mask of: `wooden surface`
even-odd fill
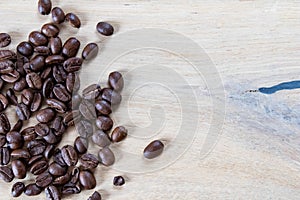
[[[194,136],[172,144],[172,139],[177,136],[180,125],[182,104],[191,104],[188,95],[179,102],[175,99],[179,94],[158,84],[150,83],[133,73],[126,77],[125,82],[127,88],[123,92],[125,101],[115,112],[116,124],[123,124],[129,128],[129,136],[121,145],[112,147],[123,150],[117,156],[116,166],[108,168],[98,167],[96,174],[98,184],[96,188],[103,195],[103,199],[272,199],[300,199],[300,170],[299,90],[283,91],[270,95],[255,93],[245,93],[246,90],[275,85],[281,82],[299,79],[300,43],[300,2],[290,0],[284,1],[267,0],[257,1],[239,1],[235,0],[225,1],[143,1],[133,0],[129,1],[109,0],[62,1],[53,0],[53,5],[62,7],[65,12],[75,12],[82,21],[82,27],[78,31],[64,24],[61,37],[65,39],[70,36],[77,36],[82,41],[81,50],[86,42],[98,42],[102,47],[100,55],[109,50],[109,41],[113,41],[117,36],[138,28],[154,28],[171,30],[184,35],[202,47],[214,64],[222,79],[225,90],[226,114],[222,132],[216,140],[217,143],[205,158],[201,158],[201,148],[211,124],[212,106],[209,90],[205,85],[205,77],[200,77],[193,67],[167,52],[148,50],[132,53],[115,60],[107,71],[102,69],[100,57],[86,64],[82,74],[84,81],[83,86],[98,80],[104,84],[109,71],[119,70],[125,73],[138,66],[140,71],[152,77],[159,76],[160,71],[151,71],[141,66],[149,65],[158,60],[167,65],[181,75],[194,90],[197,100],[190,108],[191,115],[199,118],[189,119],[190,124],[199,122],[197,131],[187,129],[183,134]],[[40,16],[37,11],[37,2],[32,0],[22,1],[1,0],[0,5],[0,32],[10,32],[13,41],[9,48],[14,48],[19,42],[26,40],[30,31],[37,30],[45,23],[51,20],[50,16]],[[183,155],[167,166],[163,156],[152,162],[144,161],[142,157],[143,147],[152,140],[163,137],[167,142],[165,154],[177,156],[176,148],[188,148]],[[114,37],[105,39],[95,32],[95,25],[102,20],[111,22],[117,29]],[[139,174],[132,171],[139,164],[129,161],[125,167],[118,167],[118,160],[124,162],[130,154],[140,158],[142,163],[148,166],[154,166],[154,173],[139,167]],[[16,180],[8,184],[0,181],[0,199],[13,199],[10,195],[11,186]],[[115,175],[124,175],[128,182],[122,187],[118,188],[112,187],[112,180]],[[71,144],[77,133],[73,130],[66,134],[61,145]],[[90,190],[64,199],[86,199],[94,190]],[[162,106],[164,115],[150,114],[151,106]],[[152,132],[145,127],[150,125],[152,120],[162,126]],[[174,83],[174,88],[178,87],[184,95],[190,87]],[[24,195],[19,199],[40,199],[46,196],[42,195],[30,198]],[[9,115],[13,122],[15,114],[11,109]],[[91,145],[90,152],[97,152],[97,148]],[[32,181],[32,177],[27,175],[25,183]],[[172,83],[172,77],[165,77]]]

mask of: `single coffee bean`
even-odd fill
[[[42,161],[45,161],[45,159],[43,155],[41,154],[39,155],[37,155],[33,156],[29,159],[27,165],[28,163],[28,166],[32,167],[36,162],[44,160]]]
[[[80,47],[80,41],[73,37],[70,38],[65,42],[63,46],[62,53],[64,56],[69,58],[71,57],[75,57]]]
[[[67,73],[64,71],[63,66],[57,65],[59,66],[54,66],[53,69],[53,77],[57,83],[64,83],[67,77]]]
[[[92,84],[88,86],[84,89],[83,88],[82,94],[83,98],[89,100],[93,100],[97,98],[100,94],[100,92],[101,88],[99,84]]]
[[[81,166],[85,169],[93,169],[97,167],[99,163],[99,162],[98,158],[95,155],[88,153],[81,155],[79,162],[80,161]]]
[[[74,166],[76,165],[78,160],[78,156],[75,150],[72,146],[68,145],[64,146],[61,150],[61,153],[63,158],[65,162],[68,166]]]
[[[29,64],[30,65],[30,69],[33,71],[40,71],[44,68],[45,64],[45,60],[44,56],[38,56],[40,55],[36,56],[33,58],[31,60]]]
[[[96,187],[96,180],[93,174],[89,171],[81,171],[79,175],[79,179],[81,186],[85,189],[92,189]]]
[[[50,55],[52,56],[48,56],[45,61],[46,64],[49,65],[56,64],[60,64],[64,62],[64,57],[60,55]]]
[[[100,159],[100,163],[101,163],[106,166],[110,166],[113,165],[114,161],[115,163],[115,157],[113,152],[107,147],[106,147],[102,149],[101,149],[98,154]]]
[[[29,119],[31,115],[31,113],[27,106],[25,104],[21,103],[16,107],[16,113],[19,119],[20,120],[24,121]]]
[[[42,159],[43,160],[39,160],[33,163],[29,170],[33,175],[38,175],[46,171],[48,167],[48,162]]]
[[[25,71],[23,67],[24,64],[29,62],[29,59],[26,57],[20,54],[18,54],[16,64],[16,70],[21,74],[19,75],[23,76],[27,75],[25,73]]]
[[[31,104],[30,107],[31,112],[35,112],[40,109],[40,108],[42,104],[43,99],[42,98],[42,94],[39,92],[35,92],[33,95],[33,99]]]
[[[86,60],[90,60],[94,58],[95,58],[98,53],[99,49],[97,44],[95,43],[90,43],[86,45],[82,52],[82,59]]]
[[[63,185],[69,182],[71,178],[70,174],[68,171],[67,173],[61,176],[56,177],[53,181],[52,184],[55,185]]]
[[[30,89],[26,89],[22,91],[21,96],[21,102],[26,105],[28,106],[31,105],[31,104],[33,100],[33,94],[34,94],[32,90]]]
[[[114,71],[116,72],[113,72],[109,74],[108,83],[109,85],[113,90],[120,91],[122,90],[124,85],[124,81],[122,76],[120,72]]]
[[[95,107],[102,115],[109,115],[112,111],[111,105],[106,101],[104,100],[98,100],[97,102],[96,100]]]
[[[36,185],[39,187],[44,188],[50,185],[53,180],[53,179],[52,175],[48,172],[47,171],[42,173],[36,177]]]
[[[23,121],[19,120],[18,120],[14,126],[13,125],[12,131],[15,131],[20,132],[23,126]]]
[[[33,140],[37,138],[37,134],[35,132],[35,127],[33,126],[29,127],[28,127],[24,129],[21,131],[21,135],[23,135],[24,139],[24,141],[28,142]]]
[[[110,139],[109,139],[107,134],[100,130],[98,130],[93,134],[92,139],[92,140],[94,143],[95,144],[101,147],[105,147],[110,145],[111,143]]]
[[[155,140],[153,141],[148,145],[147,146],[144,150],[144,157],[148,159],[152,159],[158,156],[162,153],[164,148],[164,144],[160,141],[159,140]]]
[[[65,174],[66,174],[67,170],[67,167],[59,165],[59,164],[54,162],[52,163],[51,163],[48,170],[50,174],[52,174],[54,176],[61,176]]]
[[[11,168],[7,166],[0,166],[0,179],[1,179],[6,182],[11,182],[14,178],[14,176]]]
[[[64,65],[65,72],[66,70],[68,73],[73,72],[79,71],[81,68],[82,63],[82,59],[77,57],[73,57],[68,59],[64,62],[63,66]]]
[[[34,48],[34,51],[35,55],[40,56],[46,56],[50,55],[50,51],[49,47],[45,46],[38,46]]]
[[[57,149],[54,150],[53,160],[61,166],[66,166],[66,164],[62,156],[61,151],[61,150],[57,148]]]
[[[19,103],[18,102],[17,96],[16,96],[14,91],[10,88],[9,88],[6,93],[6,96],[9,103],[15,106]],[[1,98],[1,94],[0,97],[0,102],[3,103]]]
[[[41,29],[41,32],[46,36],[50,38],[51,37],[56,37],[59,33],[60,30],[59,29],[56,25],[49,23],[48,24],[44,24]]]
[[[110,36],[114,33],[114,29],[112,25],[106,22],[100,22],[96,25],[98,26],[96,27],[98,32],[103,35],[106,36]]]
[[[113,124],[113,123],[112,119],[108,116],[99,116],[96,120],[96,125],[99,129],[104,131],[108,131],[112,128]]]
[[[65,114],[63,121],[65,125],[69,127],[70,126],[74,126],[76,122],[77,124],[78,120],[79,122],[81,117],[79,110],[72,110],[74,111],[70,111]]]
[[[63,117],[59,116],[58,116],[52,121],[51,128],[54,132],[55,135],[60,136],[65,133],[66,128],[63,122]]]
[[[19,92],[20,92],[28,87],[25,77],[21,77],[18,81],[15,82],[13,87],[14,91]]]
[[[11,131],[6,134],[6,138],[8,145],[9,148],[10,146],[10,149],[18,149],[23,147],[24,142],[23,135],[22,137],[21,133],[15,131]]]
[[[20,182],[16,182],[12,187],[11,191],[11,195],[14,197],[18,197],[24,192],[25,188],[25,187],[24,183]]]
[[[53,37],[55,38],[51,38],[49,42],[50,48],[53,55],[57,55],[61,53],[62,49],[62,42],[60,38],[58,37]]]
[[[71,26],[75,27],[76,28],[80,28],[81,24],[81,22],[78,16],[73,13],[68,13],[67,15],[66,13],[65,20],[71,24]]]
[[[44,80],[50,78],[50,77],[52,74],[52,68],[53,67],[49,66],[47,67],[41,72],[40,76],[42,80]]]
[[[25,164],[20,160],[13,160],[11,164],[13,173],[16,178],[20,179],[24,179],[26,176],[27,171],[26,168]]]
[[[49,134],[50,130],[49,126],[47,124],[39,123],[35,125],[35,131],[37,134],[38,135],[42,137],[43,137]]]
[[[8,74],[14,71],[14,67],[15,67],[13,62],[9,60],[2,60],[4,61],[0,61],[0,74]]]
[[[94,120],[96,117],[96,113],[94,104],[87,100],[83,100],[79,106],[79,110],[84,118],[88,120]]]
[[[11,38],[9,34],[5,33],[0,33],[0,48],[7,47],[11,42]]]
[[[39,13],[43,15],[47,15],[51,12],[52,4],[51,0],[39,0],[38,3],[38,9]]]
[[[7,107],[9,103],[7,98],[2,94],[0,94],[0,112],[4,111]]]
[[[55,145],[50,144],[48,145],[47,146],[43,154],[44,154],[44,157],[49,160],[53,155],[54,154],[55,146]]]
[[[71,177],[70,182],[71,183],[75,184],[78,183],[79,180],[80,168],[76,167],[74,167],[71,173]]]
[[[34,156],[42,154],[45,150],[46,149],[46,145],[44,141],[40,140],[34,140],[30,141],[27,145],[27,148],[31,155]]]
[[[117,186],[121,186],[125,184],[125,179],[121,176],[115,176],[113,180],[113,185]]]
[[[85,138],[81,137],[77,137],[74,142],[74,147],[76,151],[80,154],[86,153],[87,152],[88,144],[88,140]]]
[[[56,144],[60,142],[62,138],[62,136],[60,135],[55,135],[53,130],[51,128],[50,131],[48,135],[43,137],[43,138],[47,143],[52,144]]]
[[[28,196],[34,196],[39,195],[42,191],[43,190],[34,183],[31,184],[29,184],[25,187],[24,194]]]
[[[7,165],[9,162],[11,157],[9,149],[7,147],[4,147],[0,148],[0,165]]]
[[[67,102],[71,100],[71,96],[69,92],[67,90],[63,84],[56,84],[53,89],[54,94],[58,100],[62,101],[63,102]]]
[[[77,92],[79,90],[80,86],[80,79],[77,73],[71,72],[73,73],[69,73],[66,80],[66,87],[68,91],[68,92],[72,94]]]
[[[46,108],[41,110],[37,113],[36,118],[37,120],[42,123],[47,123],[53,120],[55,116],[55,111],[54,113],[53,109],[49,108]]]
[[[62,190],[62,194],[64,195],[77,194],[81,192],[81,191],[80,187],[76,184],[70,183],[66,183],[68,184],[63,185]]]
[[[45,190],[45,192],[47,200],[60,200],[61,198],[61,196],[59,190],[54,186],[52,185],[48,187]]]
[[[59,24],[65,21],[65,15],[64,11],[60,8],[58,7],[54,7],[52,10],[52,18],[53,22]]]
[[[15,70],[12,71],[12,72],[5,74],[1,75],[1,80],[2,78],[5,82],[10,83],[14,83],[19,80],[20,76],[19,72],[18,72]]]
[[[51,93],[53,90],[54,84],[52,78],[49,78],[45,80],[43,85],[42,90],[43,97],[48,98],[49,98]]]
[[[15,60],[17,57],[16,53],[10,50],[0,50],[0,61],[5,60]]]
[[[102,198],[99,192],[95,191],[87,200],[101,200]]]
[[[126,128],[122,126],[117,126],[119,127],[116,127],[113,131],[111,135],[111,139],[112,141],[117,143],[118,142],[122,141],[123,140],[127,137],[127,134],[128,132]]]
[[[122,99],[121,95],[117,92],[109,88],[103,88],[101,91],[101,95],[100,97],[104,100],[105,100],[111,104],[112,105],[116,105],[120,103]]]
[[[17,150],[13,150],[11,153],[11,157],[15,158],[16,159],[25,159],[25,160],[30,158],[31,157],[30,154],[27,149],[15,149]]]
[[[30,88],[40,90],[42,87],[42,82],[41,78],[37,73],[33,72],[29,73],[26,76],[26,81],[27,83]]]
[[[68,110],[67,109],[66,105],[62,102],[56,99],[47,99],[46,102],[49,107],[53,109],[59,113],[64,113]]]
[[[33,54],[34,50],[32,46],[29,42],[24,42],[26,41],[22,42],[19,44],[18,44],[17,48],[17,52],[26,57],[30,57]]]
[[[48,40],[46,36],[43,34],[37,31],[34,31],[30,33],[29,36],[29,41],[35,46],[46,46],[48,44]]]
[[[3,147],[6,143],[6,135],[2,134],[0,134],[0,147]]]
[[[6,115],[5,113],[0,113],[0,134],[5,134],[10,131],[11,127],[9,120]]]
[[[90,122],[85,120],[82,120],[78,122],[75,124],[79,135],[82,137],[86,138],[90,137],[93,133],[93,126]]]

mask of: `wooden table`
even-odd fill
[[[95,189],[101,193],[104,199],[263,199],[300,199],[300,173],[299,90],[283,90],[270,95],[244,91],[275,85],[280,83],[299,79],[300,43],[300,2],[268,0],[258,1],[173,1],[107,0],[63,1],[53,0],[53,6],[59,6],[66,12],[76,12],[82,21],[82,26],[79,30],[72,28],[67,24],[62,25],[61,38],[64,40],[71,36],[76,36],[82,43],[81,50],[87,42],[97,42],[102,49],[96,59],[85,64],[81,73],[82,87],[97,81],[104,85],[109,72],[115,70],[123,72],[125,79],[122,104],[114,109],[115,125],[125,125],[129,131],[129,137],[120,144],[112,146],[116,153],[117,163],[111,167],[98,167],[96,171],[97,185]],[[19,42],[26,40],[31,31],[40,29],[43,24],[51,21],[51,17],[38,15],[36,1],[17,1],[1,0],[0,5],[0,32],[8,32],[12,37],[12,44],[8,47],[13,50]],[[153,139],[163,139],[166,143],[166,149],[162,156],[152,161],[145,160],[142,156],[143,148]],[[100,21],[109,21],[115,26],[116,31],[113,37],[105,38],[96,33],[95,26]],[[156,43],[163,44],[164,39],[166,44],[171,41],[180,53],[188,49],[191,54],[185,54],[184,58],[167,48],[163,49],[156,48]],[[11,183],[0,182],[1,199],[13,199],[10,194],[11,185],[19,180],[15,180]],[[147,41],[143,36],[154,32],[147,28],[154,28],[157,34],[149,38],[153,45],[139,47],[129,45]],[[126,179],[126,184],[118,189],[112,185],[112,178],[117,175],[123,175]],[[72,144],[77,134],[75,130],[70,130],[64,137],[60,147],[66,144]],[[82,192],[78,195],[70,196],[64,199],[86,199],[94,190]],[[14,110],[10,107],[7,111],[12,124],[16,121]],[[204,62],[195,67],[188,61],[199,58]],[[43,194],[36,197],[28,197],[22,195],[21,199],[37,199],[46,198]],[[209,136],[213,136],[209,147],[202,149]],[[89,150],[96,154],[99,148],[90,144]],[[23,182],[28,183],[35,179],[29,174]],[[125,54],[112,57],[123,48],[127,50]],[[222,127],[221,132],[214,132],[210,127]],[[167,33],[172,38],[182,38],[178,41],[168,40]],[[141,30],[134,40],[133,34],[136,29]],[[214,80],[216,88],[208,86]],[[196,45],[189,48],[188,41]],[[179,129],[187,122],[184,130]],[[29,124],[34,124],[36,120],[31,120]],[[204,150],[208,150],[208,154],[203,155]],[[224,110],[221,105],[227,105]]]

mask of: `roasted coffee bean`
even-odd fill
[[[95,105],[87,100],[83,100],[79,106],[79,110],[84,118],[88,120],[94,120],[96,117]]]
[[[66,166],[66,164],[62,156],[61,151],[61,150],[57,148],[57,149],[54,150],[53,160],[57,163],[62,166]]]
[[[49,134],[50,130],[49,126],[47,124],[39,123],[35,125],[35,131],[37,134],[38,135],[42,137],[43,137]]]
[[[99,51],[98,45],[95,43],[90,43],[86,45],[82,52],[82,58],[86,60],[90,60],[94,58],[98,53],[98,49]]]
[[[37,55],[39,56],[34,56],[36,57],[32,58],[29,64],[30,65],[30,69],[33,71],[40,71],[44,68],[45,64],[45,60],[44,56],[43,56]]]
[[[52,18],[53,22],[59,24],[65,21],[65,15],[64,11],[60,8],[58,7],[56,7],[52,9]]]
[[[16,113],[19,119],[23,121],[26,120],[28,120],[30,118],[31,114],[30,110],[28,108],[25,104],[21,103],[16,107]]]
[[[164,144],[160,141],[159,140],[155,140],[153,141],[149,144],[147,146],[144,150],[144,157],[148,159],[152,159],[158,156],[162,153],[164,148]]]
[[[71,100],[71,96],[69,92],[67,90],[64,85],[60,84],[56,84],[53,89],[54,94],[58,100],[62,101],[63,102],[67,102]]]
[[[84,89],[83,89],[82,93],[82,97],[85,99],[89,100],[93,100],[99,96],[100,94],[100,92],[101,88],[99,84],[92,84],[88,86]]]
[[[18,100],[17,97],[14,92],[11,88],[9,88],[6,93],[6,96],[9,103],[11,103],[11,104],[16,106],[18,104]],[[0,95],[0,101],[2,104],[1,100],[2,100]]]
[[[99,192],[95,191],[87,200],[101,200],[102,198]]]
[[[52,56],[48,56],[45,61],[47,65],[58,64],[63,63],[64,61],[64,57],[60,55],[50,55]]]
[[[7,107],[9,102],[8,101],[8,100],[4,95],[0,93],[0,112],[4,111]]]
[[[55,110],[59,113],[64,113],[68,110],[67,109],[66,105],[62,102],[56,99],[47,99],[46,102],[49,107]]]
[[[76,94],[72,96],[72,100],[69,105],[69,109],[75,110],[73,109],[78,109],[80,104],[82,100],[81,96],[78,94]]]
[[[117,186],[121,186],[125,184],[125,179],[121,176],[115,176],[113,180],[113,185]]]
[[[45,159],[43,155],[41,154],[39,155],[33,156],[29,159],[27,164],[29,165],[27,166],[31,166],[30,167],[34,165],[36,162],[44,160],[45,162]]]
[[[50,185],[53,180],[53,179],[52,175],[48,172],[47,171],[42,173],[36,177],[36,185],[39,187],[44,188]]]
[[[31,157],[29,152],[27,151],[29,150],[23,149],[15,149],[17,150],[13,150],[11,153],[11,157],[15,158],[16,159],[25,159],[25,160],[30,158]]]
[[[18,81],[15,82],[13,87],[14,91],[19,92],[20,92],[28,87],[25,77],[21,77]]]
[[[23,67],[23,68],[25,72],[25,74],[27,74],[32,72],[31,67],[30,69],[30,64],[29,63],[25,63]],[[25,76],[26,76],[27,75],[25,75]]]
[[[85,120],[82,120],[78,122],[74,125],[76,125],[76,130],[77,128],[78,133],[80,136],[85,138],[90,137],[93,133],[93,126],[90,122]]]
[[[17,57],[16,53],[10,50],[0,50],[0,61],[3,60],[15,60]]]
[[[25,70],[23,68],[24,64],[29,62],[29,59],[26,57],[20,54],[18,54],[16,64],[16,70],[21,74],[19,75],[23,76],[27,75],[25,74]]]
[[[8,74],[14,71],[14,63],[11,61],[9,60],[5,60],[1,61],[0,59],[0,74]]]
[[[76,38],[72,37],[70,38],[65,42],[63,46],[62,53],[64,56],[69,58],[71,57],[75,57],[80,47],[80,42]]]
[[[119,104],[120,103],[122,99],[121,95],[117,92],[109,88],[103,88],[101,91],[101,97],[102,99],[107,101],[108,102],[113,105]]]
[[[98,100],[97,102],[96,100],[95,107],[102,115],[109,115],[112,111],[111,105],[106,101],[104,100]]]
[[[19,132],[13,131],[11,131],[7,133],[6,138],[8,145],[9,148],[10,146],[10,149],[18,149],[23,147],[24,141],[23,137]]]
[[[25,187],[24,194],[28,196],[34,196],[39,195],[42,191],[43,190],[34,183],[31,184],[29,184]]]
[[[26,57],[30,57],[33,54],[34,50],[32,46],[29,42],[24,42],[26,41],[22,42],[19,45],[18,43],[17,49],[18,53],[19,53],[24,56]]]
[[[83,59],[82,61],[82,58],[74,57],[67,59],[64,63],[63,65],[65,70],[69,73],[71,72],[75,72],[79,70],[80,70],[82,63]]]
[[[86,153],[87,152],[88,144],[88,140],[85,138],[81,137],[77,137],[74,142],[74,147],[76,151],[80,154]]]
[[[48,78],[52,75],[52,67],[50,66],[48,67],[47,67],[41,72],[40,76],[42,80],[44,80]]]
[[[34,31],[30,33],[29,36],[29,41],[35,46],[46,46],[48,44],[48,40],[46,36],[43,34],[37,31]]]
[[[64,146],[61,150],[61,153],[65,163],[69,166],[74,166],[76,165],[78,160],[78,156],[75,150],[72,146],[68,145]]]
[[[96,28],[99,33],[105,36],[110,36],[114,33],[114,29],[112,25],[106,22],[100,22],[98,23]]]
[[[12,170],[15,177],[19,179],[24,179],[26,176],[27,171],[26,169],[26,165],[20,160],[13,160],[11,164]]]
[[[3,147],[6,143],[6,135],[2,134],[0,134],[0,147]]]
[[[33,89],[38,89],[39,91],[42,87],[42,82],[41,78],[37,73],[33,72],[29,73],[26,76],[26,81],[29,87]]]
[[[51,12],[52,4],[51,0],[39,0],[38,3],[38,9],[39,13],[43,15],[47,15]]]
[[[11,182],[14,178],[14,176],[11,168],[7,166],[0,166],[0,179],[1,179],[6,182]]]
[[[69,73],[66,80],[66,87],[69,93],[70,92],[72,94],[78,91],[80,87],[80,79],[78,75],[79,74],[72,72],[74,73]]]
[[[43,159],[41,160],[39,160],[33,163],[29,170],[33,175],[38,175],[46,171],[48,167],[48,162]]]
[[[57,116],[52,122],[51,127],[54,131],[54,132],[57,136],[61,135],[65,132],[66,128],[63,122],[63,118],[61,116]]]
[[[108,83],[110,87],[114,90],[118,91],[122,90],[124,85],[124,81],[122,76],[120,72],[114,71],[116,72],[113,72],[109,74]]]
[[[62,138],[62,136],[60,135],[56,135],[54,134],[52,129],[50,129],[50,131],[48,135],[43,137],[43,138],[47,143],[52,144],[56,144],[60,142]]]
[[[75,184],[71,183],[69,183],[64,185],[63,184],[62,190],[62,194],[64,195],[77,194],[81,192],[81,190],[79,186]]]
[[[55,146],[55,145],[50,144],[48,145],[47,146],[44,152],[44,157],[49,160],[53,155],[54,154]]]
[[[53,109],[49,108],[44,108],[46,109],[42,109],[37,113],[36,118],[39,122],[43,123],[47,123],[53,120],[55,116],[55,111],[54,113]]]
[[[49,98],[51,93],[53,90],[54,84],[52,78],[49,78],[45,80],[43,85],[42,90],[43,97],[48,98]]]
[[[6,115],[5,113],[0,113],[0,134],[5,134],[10,131],[11,127],[9,120]]]
[[[5,74],[1,75],[1,79],[8,83],[14,83],[19,80],[20,76],[19,72],[18,72],[15,70],[12,71],[12,72]]]
[[[23,135],[24,141],[28,142],[35,139],[36,137],[37,139],[37,133],[36,135],[34,126],[30,126],[32,127],[28,127],[24,129],[21,131],[21,135]]]
[[[71,24],[71,26],[75,27],[76,28],[80,28],[81,24],[81,22],[78,16],[73,13],[68,13],[67,15],[66,13],[65,20]]]
[[[99,116],[96,120],[96,126],[100,129],[104,131],[108,131],[112,128],[113,124],[113,123],[112,119],[108,116]]]
[[[0,33],[0,48],[7,47],[11,42],[11,38],[9,34],[5,33]]]
[[[59,66],[54,66],[53,69],[53,77],[57,83],[64,83],[67,77],[67,73],[64,71],[63,66],[57,65]]]
[[[50,186],[45,189],[45,192],[47,200],[60,200],[61,198],[59,190],[54,186],[52,185]]]
[[[111,166],[115,161],[115,157],[113,152],[107,147],[106,147],[102,149],[101,149],[98,154],[99,154],[100,162],[102,164],[106,166]]]
[[[53,37],[55,38],[51,38],[49,42],[50,48],[53,55],[57,55],[61,53],[62,49],[62,42],[60,38],[58,37]]]
[[[50,55],[50,49],[46,46],[38,46],[34,48],[34,51],[35,55],[40,56],[46,56]]]
[[[52,163],[51,163],[48,170],[50,174],[52,174],[54,176],[61,176],[65,174],[66,174],[67,170],[67,167],[59,165],[59,164],[54,162]]]
[[[70,183],[76,184],[77,182],[78,184],[79,179],[80,169],[78,167],[74,167],[72,171],[71,176]]]
[[[107,134],[105,134],[102,130],[98,130],[93,134],[92,139],[92,140],[94,143],[95,144],[101,147],[105,147],[111,144],[111,141],[109,139]]]
[[[21,102],[26,105],[28,106],[31,105],[31,104],[33,100],[33,94],[34,94],[32,90],[30,89],[26,89],[22,91],[21,96]]]
[[[65,125],[69,127],[70,126],[74,126],[76,122],[77,123],[80,120],[81,116],[79,110],[72,110],[74,111],[70,111],[65,114],[63,121]]]
[[[96,187],[96,180],[93,174],[89,171],[81,171],[79,175],[79,181],[81,185],[84,189],[92,189]]]
[[[98,158],[95,155],[88,153],[82,155],[79,161],[80,161],[81,166],[85,169],[93,169],[97,167],[99,163],[99,162]]]
[[[46,149],[46,145],[45,142],[44,142],[41,140],[34,140],[30,141],[27,145],[27,148],[31,155],[34,156],[42,154],[45,150]]]
[[[19,119],[13,127],[11,131],[15,131],[20,132],[23,126],[23,121],[20,120]]]
[[[0,164],[3,165],[7,165],[9,163],[11,155],[10,156],[10,152],[8,148],[7,147],[3,147],[1,148],[0,149]]]
[[[31,112],[35,112],[40,109],[40,108],[42,104],[42,96],[40,92],[35,92],[33,95],[33,99],[31,104],[30,107]]]
[[[48,24],[44,24],[41,29],[41,32],[46,36],[50,38],[51,37],[56,37],[59,33],[60,30],[59,29],[56,25],[49,23]]]
[[[14,197],[18,197],[24,192],[25,188],[25,187],[24,183],[20,182],[16,182],[12,187],[11,191],[11,195]]]
[[[116,127],[113,131],[111,135],[111,140],[114,142],[119,142],[123,140],[127,137],[127,134],[128,132],[126,128],[122,126],[117,126],[119,127]]]
[[[61,176],[59,176],[54,179],[52,184],[55,185],[63,185],[69,182],[71,178],[70,174],[68,171],[67,173]]]

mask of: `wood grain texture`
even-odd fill
[[[209,154],[204,159],[200,158],[200,151],[211,124],[212,105],[209,90],[206,86],[205,81],[193,67],[171,53],[154,50],[140,50],[114,60],[107,70],[103,70],[100,57],[86,64],[81,74],[83,80],[82,87],[98,80],[104,85],[109,71],[119,70],[130,75],[125,80],[125,90],[121,93],[127,101],[123,101],[121,106],[115,110],[114,118],[117,125],[121,124],[129,128],[129,136],[123,143],[112,148],[124,150],[116,155],[118,161],[129,161],[125,168],[121,168],[117,165],[109,168],[98,167],[96,174],[98,184],[95,189],[103,195],[103,199],[273,199],[300,199],[300,144],[299,119],[300,109],[299,100],[300,90],[282,91],[269,96],[258,93],[245,93],[246,90],[275,85],[281,82],[299,79],[300,45],[300,2],[291,0],[283,1],[270,0],[254,1],[239,1],[235,0],[223,1],[176,1],[107,0],[63,1],[53,0],[53,6],[59,6],[66,12],[76,12],[82,21],[82,27],[78,30],[63,24],[61,37],[64,41],[71,36],[75,36],[82,42],[81,51],[87,42],[97,42],[101,47],[100,55],[109,50],[110,44],[117,36],[138,28],[154,28],[171,30],[186,36],[203,48],[218,70],[223,82],[226,98],[226,115],[222,133],[217,139],[217,143]],[[12,43],[9,48],[14,49],[19,42],[26,40],[31,30],[39,30],[42,25],[51,20],[50,16],[40,16],[37,11],[37,2],[32,0],[15,1],[3,0],[0,3],[0,32],[6,32],[12,35]],[[129,169],[134,168],[137,163],[132,163],[126,156],[133,155],[140,158],[142,163],[156,166],[162,166],[164,156],[152,163],[142,160],[142,150],[150,141],[161,137],[167,141],[166,153],[177,155],[178,151],[167,151],[176,148],[187,148],[187,151],[174,162],[153,172],[137,173],[128,173]],[[187,94],[188,89],[193,88],[197,99],[196,104],[192,105],[190,97],[186,96],[178,102],[178,93],[172,92],[172,88],[168,88],[142,80],[137,74],[127,73],[136,67],[150,77],[159,76],[160,71],[150,71],[142,67],[158,62],[173,69],[187,81],[187,85],[176,84],[171,77],[165,77],[180,93]],[[183,104],[189,104],[190,117],[196,115],[200,118],[188,119],[189,123],[199,123],[197,130],[187,129],[185,134],[195,136],[178,142],[174,145],[171,141],[177,136],[182,118],[181,108]],[[110,22],[117,28],[114,37],[105,39],[96,33],[96,24],[101,20]],[[17,179],[8,184],[0,181],[1,199],[13,199],[10,194],[11,186]],[[112,181],[115,175],[124,175],[128,181],[122,188],[113,188]],[[64,137],[60,146],[72,143],[77,134],[75,130],[70,130]],[[86,199],[93,191],[84,191],[79,195],[69,196],[64,199]],[[157,115],[157,109],[151,114],[154,106],[159,106],[165,115]],[[21,199],[45,199],[42,193],[39,197],[29,197],[22,195]],[[13,123],[15,116],[14,109],[9,109],[9,117]],[[29,174],[23,182],[28,183],[35,179]],[[90,151],[95,153],[99,149],[91,144]],[[151,126],[151,123],[162,125],[158,128]],[[156,130],[151,132],[149,126]],[[29,124],[35,123],[33,119]]]

